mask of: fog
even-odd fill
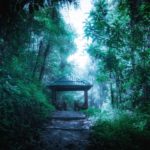
[[[89,14],[92,7],[92,1],[88,0],[80,0],[80,5],[77,9],[72,6],[67,7],[62,9],[61,11],[66,22],[76,33],[76,38],[74,42],[75,42],[77,48],[75,52],[68,57],[68,61],[73,67],[72,78],[80,80],[85,80],[89,82],[93,85],[92,89],[89,92],[89,104],[91,107],[95,107],[99,108],[106,105],[109,101],[109,97],[108,92],[109,88],[106,83],[98,83],[96,79],[97,67],[97,62],[93,59],[90,56],[87,52],[88,46],[90,45],[91,41],[91,40],[86,38],[84,34],[84,26]],[[74,99],[76,100],[80,99],[81,101],[83,98],[83,92],[79,92],[74,94]]]

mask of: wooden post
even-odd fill
[[[88,90],[85,90],[84,93],[84,106],[86,110],[88,107]]]
[[[55,105],[56,103],[56,91],[54,90],[52,90],[52,104]]]

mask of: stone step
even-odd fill
[[[89,139],[88,141],[89,135],[89,131],[87,130],[77,131],[59,130],[59,129],[57,130],[47,129],[43,135],[45,135],[41,138],[44,140],[44,144],[45,144],[47,148],[46,150],[86,150],[87,145],[89,144]]]
[[[90,122],[88,120],[84,119],[80,120],[73,120],[69,121],[59,120],[53,120],[51,121],[51,125],[47,127],[50,128],[55,129],[70,130],[86,130],[90,128],[89,126]]]
[[[86,119],[86,115],[80,112],[70,111],[57,111],[53,113],[51,117],[51,119],[60,120],[77,120]]]
[[[84,114],[80,112],[68,111],[55,111],[50,118],[49,122],[45,124],[45,127],[46,129],[41,136],[44,142],[44,145],[46,145],[47,149],[58,150],[82,150],[86,150],[87,147],[89,143],[89,138],[90,132],[91,122]]]
[[[66,130],[71,131],[77,131],[90,130],[87,128],[83,128],[85,127],[81,128],[83,127],[77,128],[65,128],[52,126],[50,126],[46,128],[50,129],[57,130],[64,130],[68,131]]]

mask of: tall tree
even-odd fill
[[[107,3],[107,1],[99,0],[94,4],[94,8],[90,14],[89,19],[85,27],[85,32],[87,37],[89,37],[93,40],[92,44],[89,49],[90,54],[94,56],[100,63],[102,67],[106,72],[108,78],[106,79],[110,80],[110,92],[112,103],[117,105],[127,101],[128,99],[132,104],[132,106],[136,106],[140,104],[144,103],[144,101],[149,101],[149,96],[148,92],[149,86],[148,72],[147,72],[149,60],[148,59],[149,55],[148,44],[148,37],[147,33],[149,30],[148,24],[150,23],[148,18],[149,10],[150,3],[146,1],[136,1],[129,0],[112,2]],[[143,59],[144,53],[147,53],[147,57]],[[144,72],[143,76],[141,73]]]

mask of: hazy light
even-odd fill
[[[75,53],[70,56],[69,55],[68,62],[73,64],[77,67],[74,69],[79,70],[80,68],[80,72],[84,72],[85,71],[90,60],[88,53],[85,50],[87,46],[91,41],[92,40],[89,40],[85,39],[84,34],[84,24],[88,16],[92,6],[91,1],[92,0],[80,0],[80,7],[78,9],[74,9],[74,7],[66,8],[62,10],[62,13],[64,17],[66,22],[72,27],[74,28],[77,34],[77,38],[75,40],[76,46],[77,44],[77,49]]]

